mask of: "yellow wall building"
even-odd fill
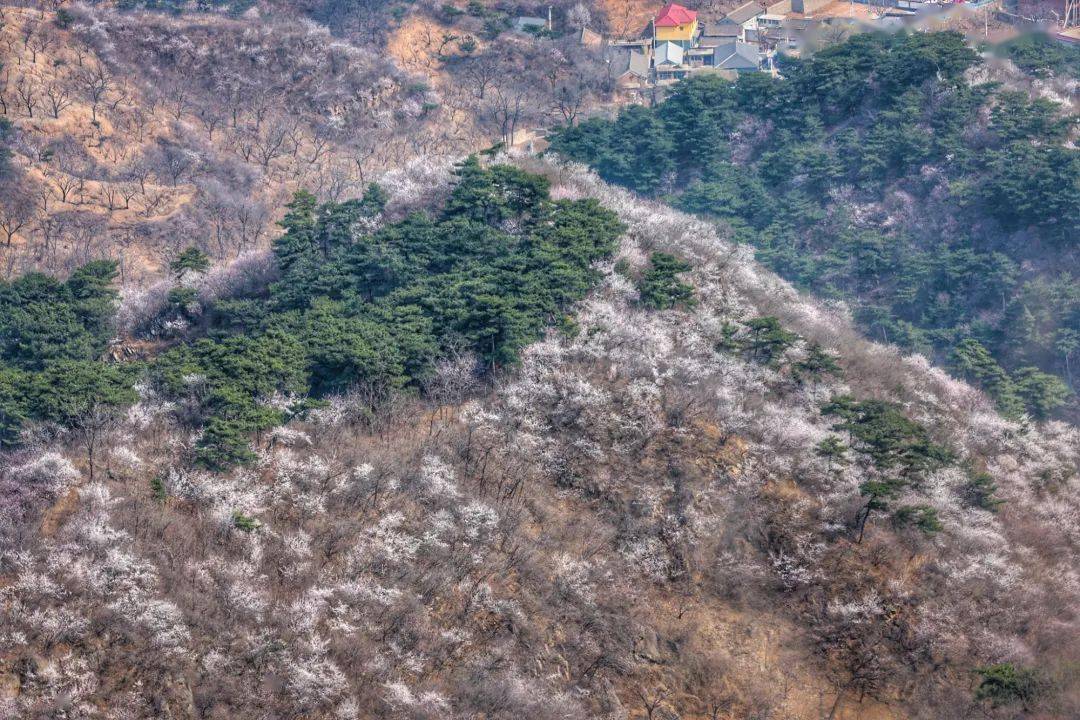
[[[689,49],[698,33],[698,24],[696,12],[677,4],[671,3],[662,8],[653,22],[654,32],[654,43],[672,42]]]

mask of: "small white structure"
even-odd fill
[[[522,16],[514,19],[513,24],[516,31],[524,33],[533,34],[550,29],[548,20],[543,18],[535,17]]]

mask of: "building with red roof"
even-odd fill
[[[696,22],[697,12],[675,3],[670,3],[661,8],[655,20],[655,27],[676,27]]]
[[[675,3],[669,3],[660,10],[653,22],[653,31],[654,43],[672,42],[677,44],[685,49],[691,47],[698,32],[697,12]]]

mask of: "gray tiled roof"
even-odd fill
[[[757,2],[752,1],[744,4],[733,10],[725,16],[724,21],[740,25],[765,12],[765,8]]]
[[[656,47],[655,54],[655,65],[658,66],[664,63],[675,65],[682,65],[684,56],[683,48],[676,44],[669,42],[663,42]]]
[[[748,70],[757,69],[760,64],[760,54],[756,46],[742,42],[736,41],[714,48],[714,67],[731,70]]]
[[[734,37],[739,35],[741,31],[740,26],[732,23],[707,22],[702,33],[702,38],[711,37],[715,38]]]
[[[611,65],[613,77],[620,77],[628,73],[644,79],[648,79],[649,71],[649,62],[647,57],[641,52],[624,48],[611,48],[608,52],[607,57]]]
[[[603,43],[603,35],[585,27],[582,27],[578,34],[578,42],[584,45],[599,45]]]

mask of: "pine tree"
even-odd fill
[[[639,292],[643,304],[651,309],[664,310],[681,306],[692,307],[695,303],[693,287],[677,279],[679,274],[691,270],[690,264],[670,254],[662,252],[654,252],[650,258],[650,266],[645,272],[639,284]]]
[[[170,269],[178,280],[188,273],[197,275],[206,271],[210,265],[210,258],[198,248],[193,246],[182,251],[170,264]]]

